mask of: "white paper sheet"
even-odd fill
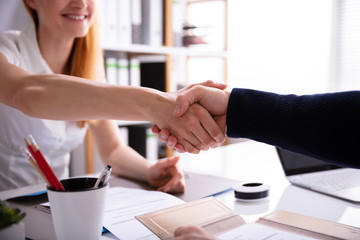
[[[136,189],[117,187],[109,188],[104,219],[104,227],[117,237],[120,239],[143,239],[141,240],[160,239],[144,226],[144,225],[134,218],[135,216],[165,208],[183,203],[184,201],[176,197],[166,193]]]
[[[223,234],[218,236],[218,239],[223,240],[280,240],[314,240],[314,238],[306,237],[291,233],[280,231],[276,229],[270,228],[264,225],[260,224],[253,223],[249,223],[234,229]]]

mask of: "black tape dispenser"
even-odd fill
[[[259,201],[264,199],[268,197],[269,195],[270,186],[269,185],[257,182],[244,182],[234,187],[235,198],[241,201]]]

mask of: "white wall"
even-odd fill
[[[228,35],[229,63],[228,63],[230,87],[251,88],[282,93],[295,93],[299,94],[328,91],[329,77],[331,34],[331,25],[332,1],[324,0],[229,0],[229,7],[228,22],[229,26]]]
[[[23,5],[23,4],[22,0],[0,0],[0,31],[13,29],[11,30],[22,30],[31,20],[26,11]]]

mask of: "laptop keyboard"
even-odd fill
[[[293,179],[291,180],[295,183],[299,180],[299,183],[302,183],[308,187],[315,189],[322,190],[331,191],[335,191],[347,189],[355,187],[360,187],[360,173],[357,169],[353,171],[341,172],[329,174],[325,174],[320,176],[308,176],[300,179]]]

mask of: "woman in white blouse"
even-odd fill
[[[164,93],[151,89],[138,87],[112,86],[102,83],[104,75],[101,50],[98,44],[95,4],[95,0],[24,0],[25,6],[35,22],[23,31],[10,31],[0,34],[0,171],[0,190],[40,183],[42,180],[19,151],[19,147],[24,145],[24,139],[28,134],[32,134],[58,178],[68,177],[68,168],[71,151],[84,141],[84,137],[87,127],[91,131],[98,151],[104,163],[112,165],[114,174],[148,182],[159,190],[167,192],[184,192],[184,175],[177,163],[180,158],[172,157],[158,161],[154,164],[147,160],[120,141],[116,124],[110,119],[135,120],[144,120],[153,122],[159,126],[169,128],[182,142],[189,152],[197,152],[201,149],[207,149],[209,145],[214,147],[224,140],[224,134],[213,121],[205,109],[197,105],[182,119],[177,119],[172,116],[177,93]],[[209,82],[204,84],[221,88],[224,87]],[[204,129],[204,125],[212,127]]]

